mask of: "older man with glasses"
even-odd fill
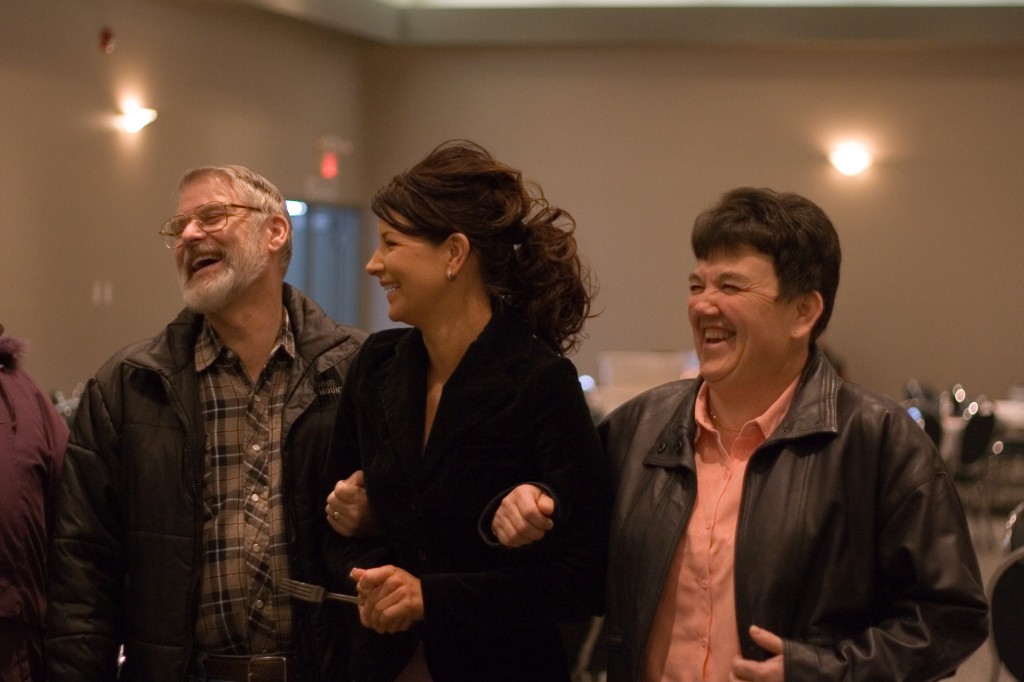
[[[239,165],[191,169],[179,183],[177,213],[159,230],[166,246],[173,251],[186,309],[157,336],[125,348],[108,361],[87,384],[67,452],[52,540],[46,651],[49,680],[233,681],[260,682],[326,679],[328,670],[344,669],[324,618],[333,615],[291,600],[278,587],[287,578],[320,583],[319,537],[326,531],[322,501],[327,492],[319,474],[320,453],[329,440],[344,375],[365,334],[334,322],[311,300],[283,282],[291,256],[292,231],[282,195],[268,180]]]

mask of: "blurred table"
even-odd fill
[[[1024,431],[1024,401],[1016,400],[996,400],[994,403],[994,411],[998,422],[1002,428],[1009,430],[1019,430]]]

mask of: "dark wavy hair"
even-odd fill
[[[810,342],[814,342],[825,329],[831,316],[839,283],[841,252],[838,235],[831,221],[819,206],[798,194],[743,187],[725,193],[717,205],[696,217],[691,239],[694,255],[703,261],[717,252],[729,252],[746,245],[772,258],[780,288],[779,297],[786,301],[805,293],[819,291],[825,304],[822,313],[812,330]]]
[[[464,233],[478,258],[485,286],[494,306],[520,311],[534,334],[557,352],[568,353],[577,348],[596,290],[589,268],[579,258],[575,236],[575,222],[570,213],[550,205],[537,184],[523,181],[521,172],[498,161],[478,144],[464,140],[450,140],[435,148],[425,159],[398,175],[376,193],[370,206],[375,214],[396,230],[440,245],[452,233]]]

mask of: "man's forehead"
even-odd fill
[[[237,202],[236,193],[231,183],[223,177],[215,175],[207,175],[192,180],[181,188],[178,200],[178,206],[182,209],[190,209],[209,201]]]

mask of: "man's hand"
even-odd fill
[[[359,605],[360,620],[363,626],[381,633],[394,633],[404,631],[410,628],[414,622],[425,619],[421,583],[419,579],[405,571],[392,565],[368,569],[353,569],[350,575],[356,583],[356,589],[361,601]]]
[[[783,682],[784,676],[783,640],[777,635],[756,626],[751,626],[749,633],[755,643],[772,655],[767,661],[752,661],[736,657],[733,662],[730,682],[739,681],[764,682]]]
[[[491,528],[495,536],[502,545],[513,548],[523,546],[542,539],[546,533],[552,529],[554,524],[550,517],[554,514],[555,504],[553,499],[536,486],[524,483],[512,490],[502,501],[494,516]]]
[[[377,528],[369,507],[365,488],[363,470],[357,470],[347,479],[337,482],[333,491],[328,495],[325,509],[329,525],[338,533],[347,537],[360,537],[377,533]]]

